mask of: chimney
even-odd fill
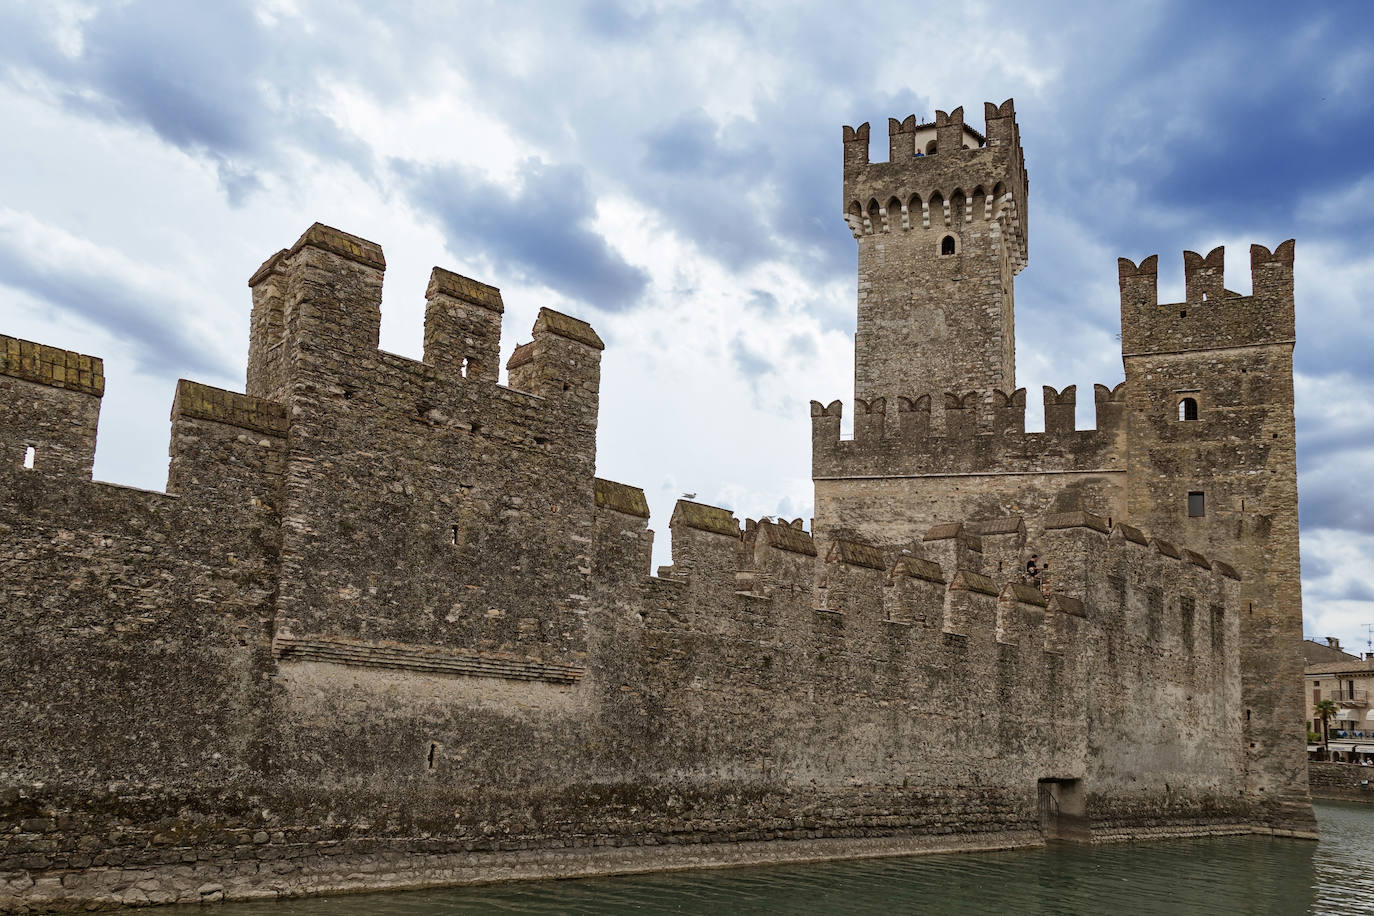
[[[1328,646],[1331,648],[1339,651],[1341,649],[1338,637],[1332,637],[1328,636],[1326,638]]]

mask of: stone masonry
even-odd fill
[[[90,479],[104,378],[100,359],[0,336],[0,912],[68,910],[1036,844],[1256,831],[1311,836],[1306,783],[1289,759],[1285,680],[1256,675],[1283,669],[1297,618],[1291,379],[1292,243],[1257,253],[1254,295],[1226,294],[1210,255],[1206,304],[1153,305],[1140,267],[1122,265],[1127,382],[1097,389],[1098,429],[1073,428],[1074,388],[1047,392],[1047,431],[1024,431],[1025,391],[1013,388],[1011,282],[1025,262],[1026,181],[1011,102],[991,107],[985,136],[942,113],[934,125],[892,121],[892,164],[867,163],[867,127],[845,131],[846,213],[862,247],[855,438],[839,440],[840,404],[813,404],[816,511],[813,529],[680,500],[670,520],[672,563],[654,573],[644,492],[594,475],[602,341],[587,323],[545,308],[497,384],[502,302],[498,289],[435,267],[428,289],[422,361],[377,349],[385,258],[378,244],[318,224],[252,274],[251,338],[245,394],[182,380],[174,393],[167,491],[149,492]],[[1040,586],[1018,574],[1032,550],[1052,563]],[[1205,490],[1209,515],[1185,516],[1178,497]],[[1201,403],[1198,421],[1169,421],[1182,395]]]
[[[854,537],[894,549],[941,522],[1027,517],[1029,550],[1041,542],[1034,519],[1051,512],[1086,510],[1227,558],[1242,576],[1241,638],[1243,701],[1233,712],[1244,723],[1246,790],[1276,824],[1311,825],[1302,731],[1301,603],[1292,365],[1294,334],[1293,241],[1250,248],[1251,295],[1240,295],[1224,287],[1224,251],[1184,252],[1185,302],[1157,302],[1157,257],[1119,263],[1125,383],[1094,386],[1095,429],[1075,429],[1076,386],[1044,389],[1044,432],[1025,431],[1025,390],[1014,388],[1009,344],[1013,274],[1026,264],[1026,176],[1012,102],[985,105],[986,136],[964,126],[962,110],[937,114],[933,126],[889,119],[890,162],[869,163],[869,125],[844,129],[844,209],[859,246],[859,321],[853,439],[840,441],[841,402],[812,403],[816,537]],[[933,127],[936,146],[922,146]]]

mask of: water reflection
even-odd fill
[[[1374,806],[1323,802],[1316,807],[1323,838],[1319,844],[1248,836],[1094,847],[1060,846],[1035,850],[700,871],[600,879],[531,882],[483,887],[234,905],[218,910],[226,916],[451,916],[489,913],[576,914],[757,914],[1000,913],[1013,914],[1374,913]]]

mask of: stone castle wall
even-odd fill
[[[995,344],[1012,334],[1012,283],[1026,253],[1025,195],[1028,185],[1012,103],[986,106],[986,146],[962,125],[962,111],[936,117],[946,131],[935,155],[921,156],[905,140],[915,121],[889,121],[890,162],[870,163],[868,125],[844,132],[846,219],[859,247],[854,436],[840,440],[841,403],[812,402],[816,537],[821,541],[854,537],[892,548],[915,541],[932,526],[961,519],[977,527],[1020,516],[1027,528],[1021,557],[1000,559],[1004,572],[1040,547],[1043,533],[1035,520],[1058,511],[1085,510],[1231,560],[1242,579],[1241,661],[1243,704],[1231,713],[1242,721],[1247,791],[1278,825],[1311,828],[1301,723],[1301,600],[1292,366],[1294,335],[1293,241],[1250,248],[1251,295],[1240,295],[1224,286],[1224,250],[1184,253],[1185,301],[1168,305],[1157,300],[1157,257],[1119,263],[1124,384],[1095,387],[1096,429],[1074,430],[1075,388],[1045,389],[1045,432],[1024,432],[1024,391],[1014,390],[1007,355]],[[959,235],[949,255],[921,240],[946,231]],[[966,207],[943,205],[957,190]]]
[[[1045,431],[1028,433],[1014,376],[1013,277],[1027,262],[1027,180],[1012,103],[985,106],[986,136],[964,125],[962,110],[889,123],[889,162],[869,162],[867,125],[844,131],[845,214],[860,247],[854,437],[840,439],[841,402],[812,403],[815,519],[740,521],[727,509],[680,500],[670,521],[672,562],[652,575],[648,504],[639,488],[595,477],[602,341],[585,321],[544,309],[498,385],[502,302],[498,289],[435,267],[428,286],[421,361],[378,350],[384,255],[375,243],[317,224],[255,271],[246,393],[181,381],[174,396],[166,493],[91,481],[104,369],[98,358],[0,336],[0,791],[0,912],[149,904],[1043,843],[1048,836],[1095,840],[1256,830],[1312,836],[1300,731],[1300,604],[1292,398],[1293,244],[1252,249],[1252,295],[1225,290],[1221,252],[1185,254],[1186,302],[1158,304],[1155,258],[1121,264],[1124,384],[1094,387],[1095,429],[1075,429],[1076,388],[1045,389]],[[1020,575],[1032,552],[1050,565],[1037,585]],[[1192,492],[1205,495],[1205,513],[1188,514]]]
[[[317,225],[255,275],[249,395],[182,381],[175,395],[167,493],[144,492],[90,480],[100,361],[5,338],[5,351],[44,356],[0,365],[0,618],[8,637],[0,651],[0,823],[0,907],[11,910],[190,901],[701,865],[1042,843],[1043,780],[1078,781],[1089,832],[1101,837],[1249,829],[1259,818],[1244,789],[1239,728],[1241,589],[1231,569],[1081,510],[1028,520],[1055,569],[1050,595],[1016,581],[1027,521],[933,528],[908,545],[835,536],[820,542],[797,523],[739,522],[728,510],[681,501],[672,519],[672,565],[650,575],[652,535],[642,491],[593,476],[601,341],[586,323],[546,310],[511,361],[511,387],[497,386],[489,367],[500,311],[497,291],[438,270],[431,282],[424,361],[407,360],[375,349],[383,260],[376,245]]]

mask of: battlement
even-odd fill
[[[521,448],[561,440],[556,453],[568,462],[590,467],[594,460],[601,340],[588,323],[546,308],[540,310],[530,343],[518,349],[509,389],[496,385],[502,301],[497,288],[437,267],[432,272],[427,291],[424,360],[418,362],[377,350],[384,254],[377,244],[316,222],[293,245],[271,256],[249,279],[254,298],[246,395],[181,380],[173,406],[173,422],[206,421],[283,438],[291,417],[314,429],[325,414],[361,420],[360,411],[385,424],[380,415],[389,411],[413,424],[417,415],[436,436],[447,430],[477,434]],[[44,471],[90,477],[104,376],[101,359],[11,337],[0,337],[0,408],[12,418],[3,425],[5,459]],[[169,486],[179,486],[175,426]],[[195,460],[214,464],[218,453],[206,449]],[[17,384],[41,386],[27,397]],[[201,468],[199,478],[213,479],[211,468]]]
[[[86,393],[101,398],[104,392],[103,361],[99,358],[0,334],[0,375],[6,376],[56,388]]]
[[[1185,301],[1163,304],[1158,301],[1158,257],[1152,254],[1138,264],[1126,258],[1118,259],[1124,356],[1179,352],[1293,342],[1294,334],[1293,264],[1295,243],[1290,238],[1272,251],[1260,244],[1250,246],[1252,294],[1245,296],[1226,289],[1224,279],[1224,248],[1219,246],[1204,256],[1192,251],[1184,251]]]
[[[1026,389],[1006,393],[1000,390],[911,397],[856,399],[853,439],[840,438],[843,405],[838,399],[827,405],[812,400],[813,472],[817,478],[829,476],[1008,471],[1083,468],[1124,470],[1125,382],[1112,387],[1095,384],[1096,428],[1076,429],[1075,416],[1077,389],[1072,384],[1061,390],[1043,386],[1045,431],[1028,433],[1025,428]]]
[[[288,427],[287,411],[284,405],[182,379],[178,382],[172,410],[172,419],[201,419],[279,437],[285,437]]]
[[[901,549],[846,537],[829,538],[823,552],[799,521],[746,520],[743,526],[729,509],[679,499],[672,516],[674,565],[661,571],[679,589],[669,594],[674,611],[652,625],[697,631],[754,633],[766,625],[778,645],[811,638],[803,624],[809,612],[840,626],[829,638],[866,646],[898,637],[887,625],[917,626],[960,637],[964,651],[971,652],[974,643],[1033,646],[1057,654],[1094,644],[1104,632],[1132,633],[1160,656],[1194,656],[1210,645],[1206,671],[1235,665],[1222,654],[1236,651],[1240,580],[1230,565],[1079,509],[1032,520],[1039,540],[1027,545],[1024,519],[941,523]],[[983,539],[1017,536],[1015,561],[1001,570],[985,565]],[[1035,547],[1047,568],[1041,581],[1026,581],[1021,566]]]
[[[0,334],[0,467],[90,479],[94,458],[100,405],[105,385],[101,359]]]
[[[887,233],[936,231],[941,238],[952,229],[958,231],[963,225],[986,221],[995,224],[994,247],[1008,240],[1007,254],[1015,273],[1025,266],[1028,256],[1027,179],[1012,99],[999,105],[985,104],[985,134],[965,124],[962,106],[950,112],[937,111],[933,122],[919,123],[913,114],[902,120],[889,118],[889,161],[871,162],[869,156],[870,125],[843,128],[844,160],[844,217],[856,239]]]

